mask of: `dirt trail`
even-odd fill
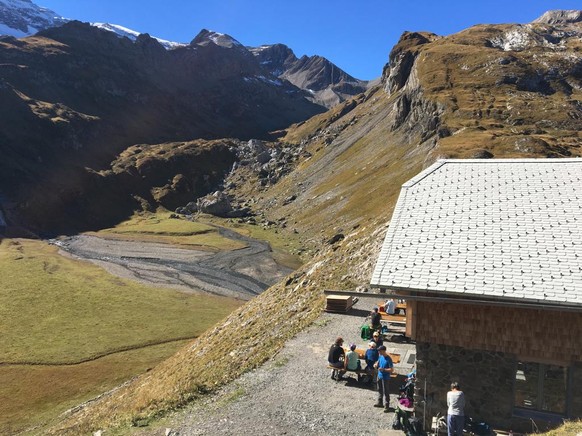
[[[90,235],[78,235],[49,241],[61,248],[63,252],[78,258],[90,261],[106,269],[111,274],[158,286],[168,286],[188,292],[201,292],[247,300],[258,294],[290,273],[292,270],[278,264],[273,258],[271,249],[268,243],[243,236],[225,228],[217,227],[221,235],[228,238],[242,241],[248,246],[237,250],[214,253],[206,251],[187,249],[165,244],[137,241],[125,241]]]
[[[171,434],[177,436],[229,435],[236,436],[246,433],[258,436],[284,435],[291,436],[316,435],[405,435],[402,431],[390,432],[393,415],[373,406],[378,396],[375,386],[359,382],[353,373],[346,374],[347,378],[340,382],[330,379],[331,372],[327,367],[327,358],[329,347],[338,335],[343,336],[346,345],[353,341],[360,348],[367,348],[368,342],[360,338],[360,325],[381,296],[363,296],[348,314],[323,313],[313,325],[287,342],[283,348],[261,367],[249,372],[210,395],[170,415],[157,427],[135,432],[135,436],[163,436],[167,427],[172,430]],[[405,377],[414,367],[416,356],[416,346],[403,338],[404,326],[388,323],[389,330],[385,344],[389,352],[400,355],[400,362],[394,366],[398,376],[390,382],[391,406],[396,407],[398,389],[404,382]]]

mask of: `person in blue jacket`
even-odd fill
[[[377,362],[379,358],[379,354],[377,348],[377,344],[373,341],[369,343],[369,347],[366,351],[365,356],[365,361],[367,365],[365,369],[366,371],[371,373],[373,372],[375,363]]]
[[[389,412],[389,383],[391,374],[393,371],[393,363],[391,357],[387,354],[386,347],[383,345],[377,348],[380,356],[376,365],[378,372],[378,378],[377,382],[378,388],[378,400],[374,407],[384,407],[384,412]]]

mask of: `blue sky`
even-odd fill
[[[407,0],[371,0],[365,1],[329,0],[223,0],[219,1],[205,0],[32,0],[37,4],[51,9],[63,16],[84,21],[114,23],[165,39],[180,42],[190,42],[202,28],[229,34],[248,47],[282,42],[292,48],[296,55],[321,55],[329,59],[350,74],[361,79],[372,79],[380,76],[392,47],[404,31],[429,31],[442,35],[454,33],[475,24],[492,23],[528,23],[549,9],[582,9],[582,0]]]

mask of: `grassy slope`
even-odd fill
[[[280,264],[288,267],[292,269],[297,269],[305,263],[300,253],[303,246],[300,239],[297,235],[275,229],[271,229],[256,225],[252,225],[245,223],[240,223],[235,220],[230,219],[226,220],[206,215],[197,218],[198,222],[203,224],[206,223],[217,225],[230,229],[244,236],[268,242],[272,250],[273,258]]]
[[[30,424],[31,417],[44,416],[44,410],[61,410],[71,404],[71,390],[75,399],[85,398],[112,387],[120,381],[140,372],[171,354],[180,345],[175,343],[161,348],[145,348],[133,364],[128,353],[97,360],[84,365],[59,367],[25,366],[20,364],[68,365],[89,361],[111,353],[158,343],[196,336],[241,304],[238,300],[185,294],[171,290],[149,287],[113,277],[94,265],[65,258],[56,253],[57,248],[38,241],[4,239],[0,245],[0,329],[2,333],[0,344],[0,379],[10,380],[0,397],[0,426]],[[12,377],[18,375],[40,383],[15,383]],[[79,386],[68,381],[75,379],[75,373],[79,378]],[[41,392],[37,387],[44,384],[48,389]],[[47,375],[52,383],[41,382]]]
[[[145,372],[172,355],[187,342],[183,340],[119,353],[76,365],[59,366],[17,365],[0,366],[0,384],[3,388],[0,392],[0,434],[7,435],[38,425],[55,418],[56,414],[97,396],[130,379],[136,375]]]
[[[112,425],[124,425],[139,417],[154,417],[238,376],[269,358],[285,340],[318,316],[323,304],[323,288],[348,289],[368,282],[385,230],[402,183],[440,156],[469,157],[479,150],[490,149],[496,157],[546,157],[548,148],[519,148],[519,140],[525,136],[546,137],[550,146],[566,146],[571,155],[580,155],[580,135],[574,121],[554,110],[556,102],[570,101],[572,97],[559,92],[551,98],[533,93],[504,87],[491,87],[486,71],[487,65],[504,55],[502,51],[490,49],[478,41],[480,30],[439,40],[422,48],[424,63],[417,68],[424,99],[439,102],[444,109],[439,122],[452,130],[452,136],[437,137],[434,144],[406,131],[411,125],[394,125],[396,103],[402,92],[389,96],[379,88],[369,91],[356,107],[339,116],[345,105],[291,128],[285,140],[297,144],[305,140],[313,156],[301,163],[295,171],[268,190],[258,187],[255,192],[259,207],[264,209],[270,218],[289,217],[289,228],[298,228],[313,244],[323,247],[317,257],[283,283],[276,285],[229,316],[224,325],[208,332],[138,381],[92,406],[66,418],[51,429],[52,434],[76,434]],[[550,123],[538,128],[539,118],[549,111],[554,122],[562,123],[561,133],[555,135]],[[331,247],[321,243],[336,232],[343,232],[347,238]],[[508,107],[507,102],[511,97],[511,108],[529,108],[520,125],[514,123],[515,111]],[[278,307],[282,302],[295,308],[282,318]],[[285,206],[282,200],[296,194],[298,199]],[[463,66],[474,58],[474,64]]]
[[[560,427],[554,430],[549,431],[544,433],[540,433],[539,436],[567,436],[580,435],[582,432],[582,421],[578,420],[576,421],[566,422]]]
[[[190,221],[183,218],[170,218],[171,213],[166,211],[159,211],[155,213],[145,213],[135,215],[130,219],[119,224],[113,228],[103,230],[98,232],[99,236],[114,237],[172,244],[199,249],[216,250],[233,250],[246,247],[244,243],[221,236],[216,228],[203,223]]]

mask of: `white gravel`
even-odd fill
[[[338,335],[343,337],[346,345],[352,342],[365,349],[367,343],[360,338],[360,328],[366,315],[379,298],[361,298],[350,314],[323,314],[314,325],[288,342],[284,348],[261,368],[248,373],[210,397],[169,418],[166,425],[172,429],[172,435],[239,435],[243,434],[262,435],[321,435],[336,434],[367,435],[390,434],[393,413],[384,413],[383,409],[372,407],[377,399],[376,387],[358,383],[354,373],[347,381],[336,382],[330,378],[331,372],[327,367],[327,354],[330,346]],[[406,374],[411,370],[415,355],[415,345],[399,341],[386,343],[389,352],[395,352],[401,355],[401,363],[395,366],[398,374]],[[404,378],[400,377],[391,382],[391,406],[395,407],[397,391]],[[388,338],[400,339],[403,328],[391,324]]]

